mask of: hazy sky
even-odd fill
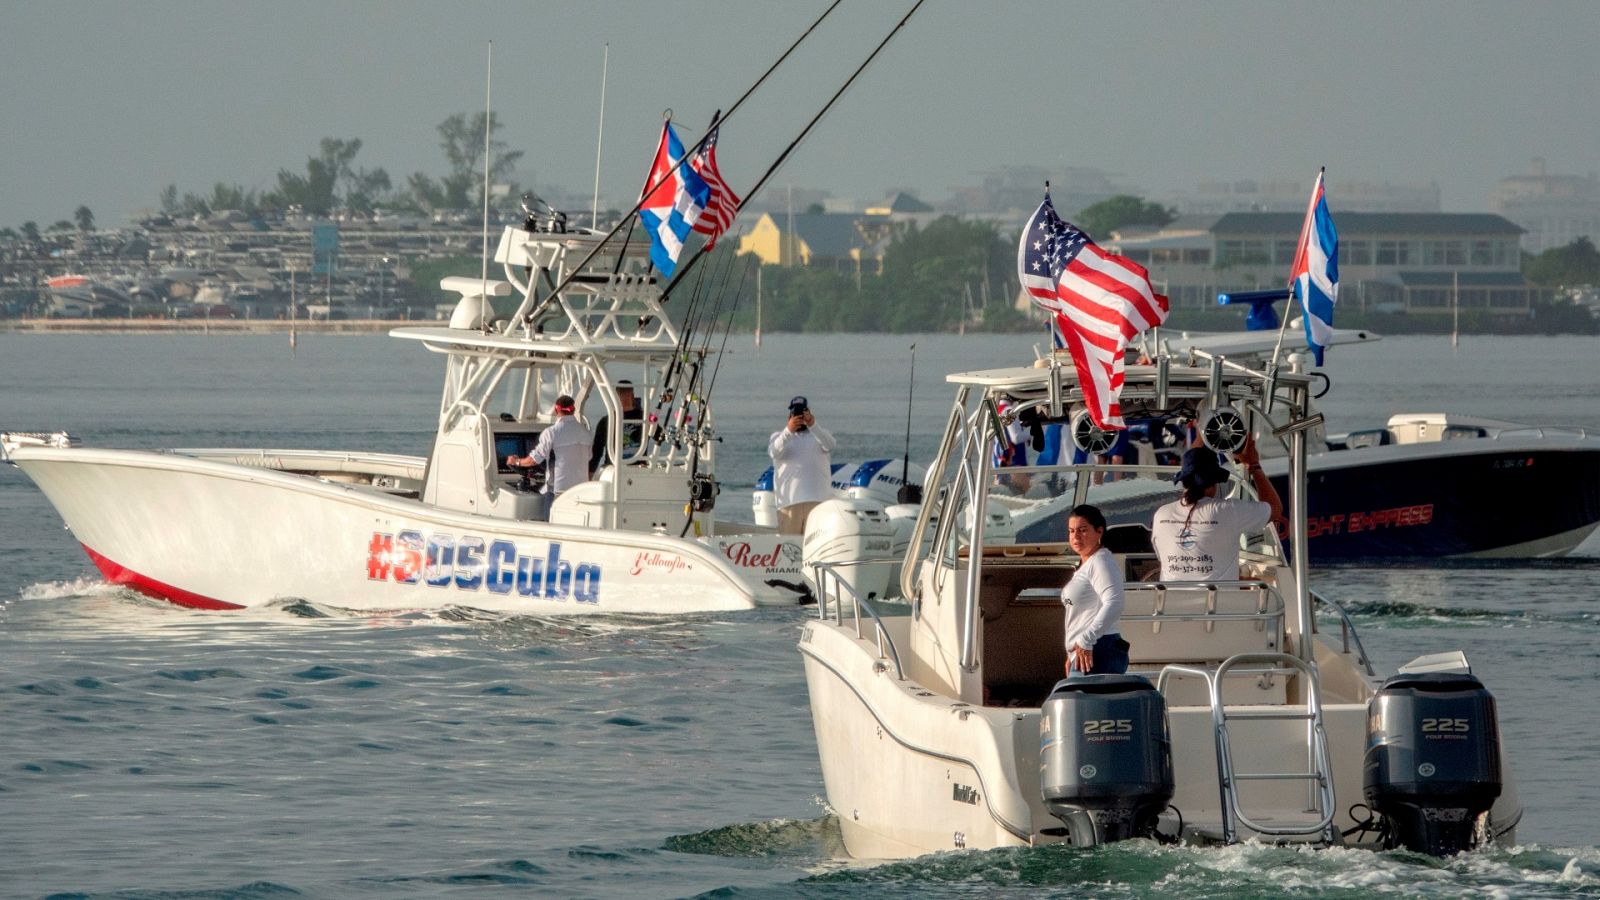
[[[1210,178],[1305,179],[1326,164],[1335,208],[1339,180],[1439,184],[1448,210],[1485,210],[1493,183],[1543,157],[1552,173],[1587,174],[1600,168],[1600,120],[1592,100],[1600,81],[1600,2],[968,2],[929,0],[771,183],[828,189],[838,196],[878,200],[890,187],[912,187],[935,202],[983,171],[1007,165],[1103,168],[1148,191],[1183,190]],[[635,196],[653,150],[661,112],[670,106],[687,141],[697,137],[714,109],[731,103],[824,8],[825,0],[661,2],[343,2],[332,0],[85,2],[81,0],[7,0],[0,13],[0,225],[56,222],[86,203],[105,227],[156,205],[163,185],[203,194],[219,181],[259,190],[273,187],[279,167],[301,171],[323,136],[362,139],[357,166],[385,167],[398,184],[411,172],[446,170],[435,127],[450,114],[483,109],[485,45],[494,40],[494,105],[509,147],[524,150],[520,178],[587,193],[593,182],[603,46],[611,45],[600,186],[605,197]],[[724,126],[720,154],[725,175],[742,194],[907,8],[912,0],[845,0],[819,30]]]

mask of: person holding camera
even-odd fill
[[[789,402],[787,425],[769,437],[769,455],[774,464],[774,491],[778,513],[778,531],[782,534],[803,534],[807,515],[821,502],[831,497],[831,454],[837,443],[830,432],[818,425],[805,396],[796,396]]]

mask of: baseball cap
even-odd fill
[[[563,394],[557,397],[554,402],[554,410],[559,413],[572,413],[575,409],[575,401],[571,396]]]
[[[1204,488],[1227,481],[1229,473],[1220,463],[1216,452],[1206,447],[1195,447],[1186,451],[1182,458],[1180,470],[1173,480],[1189,487]]]
[[[633,390],[633,383],[628,379],[622,379],[617,382],[616,385],[617,390]]]
[[[809,408],[807,398],[803,396],[795,396],[789,401],[788,408],[791,415],[806,412]]]

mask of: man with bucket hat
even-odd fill
[[[1241,499],[1217,499],[1218,486],[1229,480],[1230,472],[1220,463],[1217,452],[1200,445],[1185,452],[1175,481],[1183,487],[1182,497],[1159,508],[1154,515],[1151,539],[1161,566],[1160,580],[1223,582],[1238,580],[1239,538],[1283,517],[1281,499],[1260,466],[1259,457],[1253,438],[1247,438],[1246,443],[1235,455],[1235,461],[1245,467],[1260,501]]]

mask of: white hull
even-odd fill
[[[743,609],[765,603],[795,603],[795,593],[765,584],[782,555],[776,535],[723,536],[730,547],[744,546],[742,568],[730,560],[734,552],[690,538],[513,520],[446,510],[360,483],[342,483],[326,464],[340,455],[319,455],[319,477],[241,464],[253,451],[234,451],[234,461],[141,451],[23,447],[12,452],[12,460],[37,483],[107,579],[186,606],[205,608],[255,607],[289,597],[356,611],[463,606],[511,614],[672,613]],[[348,468],[367,473],[390,471],[419,475],[423,460],[405,457],[347,455]]]
[[[829,805],[839,818],[846,848],[856,858],[904,858],[953,849],[991,849],[1062,842],[1061,823],[1049,813],[1040,796],[1040,708],[977,706],[922,686],[913,668],[898,682],[892,663],[880,659],[868,625],[859,640],[852,624],[821,620],[807,623],[800,642]],[[1194,844],[1222,841],[1222,817],[1210,705],[1168,706],[1176,791],[1171,804],[1183,813],[1182,838]],[[1338,831],[1352,829],[1350,806],[1363,802],[1362,769],[1368,710],[1366,704],[1329,702],[1322,707],[1330,750]],[[1233,760],[1238,771],[1288,771],[1305,764],[1302,727],[1284,721],[1275,725],[1278,734],[1253,733],[1255,739],[1233,743]],[[1306,788],[1292,782],[1254,784],[1249,798],[1254,809],[1278,809],[1284,822],[1304,817]],[[1509,775],[1491,814],[1491,825],[1500,844],[1513,844],[1522,809]],[[908,644],[907,618],[888,618],[884,622],[898,647]],[[1376,846],[1374,833],[1345,839],[1352,846]],[[1331,648],[1318,648],[1328,670],[1337,668]],[[1179,830],[1170,813],[1161,820],[1164,833]]]

